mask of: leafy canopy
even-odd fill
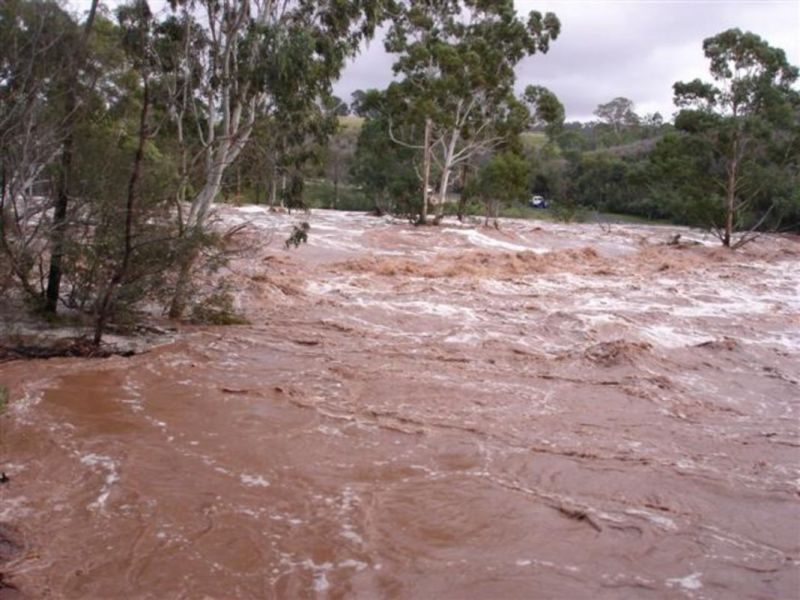
[[[397,13],[385,40],[386,50],[398,56],[392,70],[402,79],[390,89],[398,105],[404,105],[408,111],[430,118],[440,127],[458,126],[466,138],[477,135],[487,120],[519,116],[523,108],[513,97],[514,68],[524,57],[548,50],[551,42],[557,38],[561,26],[555,14],[532,11],[525,22],[518,17],[512,0],[487,1],[483,0],[409,0],[399,4]],[[460,122],[459,107],[471,101],[476,105],[470,118]]]
[[[674,88],[676,105],[682,109],[676,118],[675,127],[693,141],[682,146],[694,156],[692,160],[671,158],[671,165],[678,167],[674,179],[692,175],[695,182],[684,188],[696,191],[694,201],[707,207],[710,223],[718,232],[725,245],[732,245],[731,235],[735,229],[760,226],[768,217],[779,220],[781,216],[798,215],[797,175],[800,152],[800,95],[794,86],[798,79],[798,68],[789,64],[783,50],[772,47],[757,34],[731,29],[705,40],[702,48],[710,64],[711,83],[696,79],[690,82],[676,82]],[[675,156],[664,147],[655,157]],[[681,144],[675,140],[669,140],[671,150]]]

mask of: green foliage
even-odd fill
[[[0,277],[6,285],[18,287],[31,305],[41,304],[42,298],[34,281],[39,270],[44,270],[44,257],[48,247],[37,224],[49,225],[48,207],[33,201],[32,195],[40,195],[60,146],[65,126],[64,111],[65,88],[71,85],[83,87],[84,79],[69,78],[68,72],[77,60],[80,41],[79,27],[57,3],[52,1],[9,0],[0,3]]]
[[[506,204],[515,200],[524,201],[528,195],[527,184],[529,172],[529,166],[524,157],[510,152],[505,152],[494,155],[491,159],[481,170],[477,182],[479,195],[486,197],[493,197]]]
[[[653,197],[650,184],[654,177],[653,171],[647,171],[647,164],[643,157],[633,156],[621,157],[605,152],[585,153],[572,167],[568,176],[574,182],[573,191],[575,205],[584,208],[606,213],[615,213],[635,215],[649,219],[663,219],[675,214],[673,208]],[[679,219],[675,220],[679,222],[686,222]]]
[[[554,140],[560,149],[563,156],[575,159],[583,152],[606,150],[623,154],[646,154],[650,147],[639,143],[656,140],[673,129],[671,123],[665,123],[663,117],[658,113],[640,116],[632,111],[632,102],[628,107],[631,111],[626,117],[624,112],[617,121],[567,122],[555,133]],[[622,98],[618,100],[631,101]]]
[[[228,67],[234,71],[239,84],[252,95],[267,94],[273,106],[280,112],[305,111],[320,98],[330,107],[333,103],[329,84],[338,77],[347,59],[357,51],[363,39],[370,37],[383,15],[383,3],[378,0],[324,0],[320,1],[302,0],[289,4],[272,3],[258,4],[249,0],[241,0],[230,5],[226,15],[220,15],[219,6],[215,0],[203,0],[197,2],[209,16],[209,21],[223,18],[231,41],[236,40],[237,53]],[[223,44],[216,48],[217,40],[210,40],[209,50],[217,56],[227,56],[227,50]],[[211,87],[225,82],[218,81],[219,73],[212,68],[205,74]],[[237,29],[232,28],[234,22],[240,24]],[[184,0],[179,4],[190,4],[189,0]]]
[[[276,203],[289,208],[303,208],[310,206],[305,201],[305,179],[320,172],[327,172],[338,181],[346,179],[347,160],[354,142],[349,143],[347,139],[358,134],[350,127],[341,127],[341,106],[329,97],[322,97],[320,102],[308,102],[304,100],[277,110],[274,115],[258,117],[252,132],[250,144],[243,151],[237,169],[229,171],[224,181],[225,190],[235,186],[237,195],[242,193],[242,185],[263,191],[263,197],[271,204]],[[336,203],[334,198],[324,207],[331,207]]]
[[[529,85],[526,89],[524,95],[525,100],[532,108],[532,116],[530,126],[536,128],[543,128],[549,139],[553,139],[562,130],[565,116],[565,111],[563,105],[551,91],[541,86],[537,86]]]
[[[712,222],[722,222],[723,207],[719,189],[714,180],[706,175],[714,168],[715,159],[713,150],[706,140],[677,133],[673,133],[664,137],[656,146],[648,161],[645,177],[651,183],[649,191],[668,216],[676,223],[705,226]]]
[[[200,74],[189,95],[191,110],[184,113],[197,117],[197,128],[202,141],[197,153],[202,156],[200,183],[192,197],[183,233],[192,236],[207,228],[211,206],[260,121],[265,121],[263,128],[279,132],[275,140],[267,132],[267,140],[259,140],[268,150],[253,157],[253,183],[259,187],[264,180],[254,175],[260,171],[269,174],[268,183],[270,202],[275,202],[278,188],[289,194],[283,200],[300,205],[305,171],[318,153],[320,144],[308,144],[329,123],[335,124],[335,114],[330,109],[331,83],[339,76],[348,59],[358,51],[364,39],[369,38],[384,15],[384,0],[298,0],[294,2],[262,2],[255,0],[239,0],[222,5],[216,0],[174,0],[173,10],[180,4],[183,15],[204,21],[200,30],[208,33],[199,52],[186,52]],[[182,257],[169,314],[177,319],[187,304],[185,297],[189,274],[198,255],[192,252]],[[184,144],[184,159],[192,155],[191,149]],[[282,185],[286,177],[289,187]]]
[[[1,416],[7,407],[9,402],[10,394],[8,387],[6,385],[0,384],[0,414]]]
[[[66,242],[65,275],[69,290],[64,300],[69,307],[85,311],[92,311],[97,298],[123,259],[125,222],[125,195],[129,182],[136,143],[137,116],[141,90],[134,86],[119,104],[110,107],[108,112],[99,110],[95,113],[96,119],[80,125],[76,130],[74,167],[75,177],[74,191],[75,195],[73,233]],[[174,163],[157,151],[147,150],[143,163],[143,176],[140,183],[140,201],[132,218],[136,238],[131,259],[131,268],[122,290],[116,296],[119,302],[118,314],[130,312],[133,306],[151,297],[157,288],[164,285],[176,251],[177,227],[171,215],[173,190],[175,184]]]
[[[347,117],[350,113],[350,109],[349,105],[337,96],[331,95],[325,99],[324,103],[326,111],[331,113],[338,117]]]
[[[320,208],[330,208],[333,204],[337,210],[367,212],[373,210],[374,204],[358,186],[351,184],[343,184],[339,186],[337,201],[334,183],[326,179],[314,180],[306,180],[304,188],[304,203],[309,209]]]
[[[451,177],[457,167],[480,153],[505,145],[514,145],[517,136],[530,122],[530,109],[514,95],[515,67],[522,59],[538,52],[545,53],[560,33],[560,23],[554,14],[532,11],[524,21],[517,14],[512,0],[488,2],[478,0],[425,2],[418,0],[400,1],[385,41],[386,50],[398,56],[393,68],[400,80],[390,85],[387,95],[388,112],[393,126],[404,125],[409,129],[401,140],[408,146],[421,148],[424,123],[431,135],[431,152],[438,169],[438,198],[444,198],[449,189]],[[540,101],[539,115],[550,117],[557,112],[552,95],[536,94],[532,87],[531,100]],[[428,154],[423,155],[424,166],[428,164]]]
[[[633,110],[634,106],[633,102],[629,99],[622,97],[617,97],[609,102],[598,106],[594,113],[605,125],[609,130],[616,144],[622,143],[622,132],[626,129],[638,127],[640,120],[638,116]]]
[[[682,108],[675,125],[691,142],[667,141],[654,162],[668,181],[688,189],[688,199],[703,209],[701,218],[716,231],[725,246],[735,245],[732,236],[735,231],[757,227],[776,227],[784,217],[797,215],[796,198],[800,160],[800,94],[792,87],[798,78],[798,69],[788,63],[784,51],[770,46],[756,34],[731,29],[703,41],[703,47],[714,83],[696,80],[674,84],[675,104]],[[675,158],[671,150],[681,142],[693,153],[688,160]],[[688,186],[679,182],[686,177],[693,178]],[[665,157],[672,160],[658,162]]]
[[[477,177],[470,182],[464,191],[465,197],[479,199],[484,205],[486,210],[485,214],[487,225],[490,218],[495,220],[495,225],[501,207],[508,206],[515,201],[525,201],[528,195],[529,164],[522,156],[509,152],[505,152],[494,155],[480,170]]]
[[[191,316],[191,321],[198,324],[221,325],[225,326],[232,325],[245,325],[250,323],[244,316],[237,313],[234,307],[233,297],[230,288],[228,284],[222,283],[219,287],[201,301],[197,303],[192,307]]]
[[[376,90],[370,90],[360,94],[355,106],[356,111],[367,116],[362,126],[358,139],[352,167],[352,179],[360,186],[366,196],[372,200],[371,209],[380,214],[408,211],[408,205],[416,202],[419,195],[420,185],[414,166],[414,161],[417,154],[415,150],[392,142],[389,132],[390,120],[386,111],[386,95]]]
[[[676,102],[682,109],[672,127],[658,114],[636,116],[632,102],[622,97],[597,108],[601,123],[566,123],[553,137],[561,152],[548,154],[547,145],[527,146],[532,165],[531,189],[553,200],[553,212],[571,218],[576,210],[610,211],[684,224],[716,228],[723,239],[729,211],[733,230],[766,229],[800,229],[800,208],[798,202],[800,147],[800,101],[793,85],[797,78],[797,70],[786,63],[784,54],[752,34],[732,30],[706,40],[704,47],[712,66],[713,83],[697,81],[675,84]],[[732,167],[735,173],[735,184],[729,178]]]
[[[563,223],[584,222],[587,217],[587,212],[585,208],[580,206],[572,198],[567,198],[554,201],[551,208],[551,213],[554,219]]]
[[[97,343],[107,316],[119,323],[133,321],[144,302],[164,302],[173,287],[170,315],[178,316],[187,304],[192,275],[218,266],[225,254],[219,251],[220,237],[209,228],[210,208],[221,190],[281,200],[287,207],[304,208],[306,176],[319,169],[333,170],[337,188],[345,183],[348,164],[341,156],[354,153],[358,129],[345,129],[351,139],[344,150],[327,143],[349,108],[331,93],[331,83],[384,16],[384,0],[301,0],[287,4],[239,0],[221,5],[215,0],[173,0],[168,11],[153,13],[147,0],[127,0],[114,10],[115,21],[103,7],[82,25],[52,0],[10,0],[0,3],[0,138],[3,164],[0,195],[0,282],[4,290],[16,282],[29,299],[44,296],[37,286],[48,254],[60,263],[47,296],[49,310],[65,304],[79,313],[97,316]]]

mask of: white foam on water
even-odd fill
[[[367,563],[353,559],[348,559],[338,563],[338,568],[353,568],[357,571],[361,571],[368,567]]]
[[[313,571],[314,575],[313,584],[313,589],[318,593],[326,591],[330,586],[326,573],[334,568],[334,564],[327,562],[317,565],[312,559],[306,559],[299,564],[309,570]],[[298,563],[290,563],[291,564],[296,564]]]
[[[691,591],[700,589],[703,587],[700,579],[702,572],[696,572],[681,578],[673,578],[665,580],[668,587],[679,587],[685,590],[689,590]]]
[[[665,325],[649,325],[640,328],[641,334],[649,341],[655,344],[668,348],[678,348],[696,345],[713,340],[707,335],[703,335],[692,332],[680,332],[671,326]]]
[[[343,434],[340,429],[336,427],[325,425],[319,425],[316,430],[324,435],[333,436],[342,436]]]
[[[5,497],[1,506],[0,507],[0,522],[4,522],[11,521],[16,519],[20,520],[24,520],[27,515],[31,512],[31,509],[26,506],[28,503],[28,499],[24,496],[20,496],[15,498]]]
[[[479,283],[481,290],[488,293],[496,295],[513,297],[514,299],[518,299],[520,294],[530,285],[522,281],[510,281],[494,279],[482,279]]]
[[[238,212],[251,214],[252,213],[267,214],[267,207],[260,205],[244,205],[246,206],[237,207],[235,210]]]
[[[319,572],[314,575],[313,586],[314,590],[319,593],[323,592],[328,589],[330,585],[327,579],[325,572]]]
[[[345,525],[340,533],[342,537],[351,541],[358,544],[363,544],[364,542],[363,538],[358,534],[352,530],[351,526]]]
[[[450,304],[425,301],[419,300],[405,301],[393,301],[387,300],[369,299],[362,297],[357,297],[352,300],[357,306],[365,308],[370,307],[378,307],[388,311],[414,315],[427,314],[442,317],[458,318],[460,320],[468,320],[475,321],[479,320],[475,311],[467,307]]]
[[[99,467],[99,469],[105,471],[105,477],[100,493],[94,502],[88,505],[89,509],[98,510],[103,509],[112,489],[113,485],[120,480],[117,469],[118,465],[111,457],[92,453],[88,453],[80,456],[80,462],[85,465],[91,467]]]
[[[447,343],[460,344],[475,346],[485,340],[487,336],[481,334],[470,332],[461,332],[461,333],[449,335],[443,341]]]
[[[474,229],[457,229],[448,227],[442,230],[445,232],[453,233],[464,236],[472,244],[479,247],[492,248],[500,249],[517,252],[522,251],[533,252],[539,254],[548,253],[547,249],[525,246],[495,239]]]
[[[17,417],[21,417],[30,411],[34,407],[40,403],[43,397],[43,392],[39,391],[34,391],[36,392],[26,390],[22,397],[9,403],[9,408],[14,411]],[[23,417],[22,422],[28,422]]]
[[[240,474],[240,481],[245,485],[249,487],[270,487],[270,482],[260,475],[256,475]]]
[[[678,528],[673,520],[650,511],[639,509],[628,509],[624,512],[629,515],[641,516],[666,530],[677,530]]]

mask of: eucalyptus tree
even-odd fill
[[[551,142],[563,130],[565,116],[565,110],[563,105],[553,92],[542,86],[528,85],[524,93],[524,99],[531,111],[530,128],[543,128]]]
[[[333,182],[334,192],[330,204],[330,208],[335,208],[339,205],[340,195],[340,185],[348,180],[350,168],[352,161],[360,128],[352,125],[351,121],[345,118],[349,116],[350,110],[349,105],[340,98],[335,96],[323,99],[323,114],[331,126],[329,130],[331,134],[326,144],[322,156],[323,170],[327,178]]]
[[[122,46],[129,58],[132,70],[138,77],[141,88],[141,97],[135,151],[131,164],[125,197],[124,223],[118,235],[119,249],[115,252],[107,283],[102,287],[95,304],[95,322],[93,342],[97,345],[101,342],[109,316],[113,313],[119,289],[124,287],[128,280],[136,253],[135,240],[136,235],[135,224],[139,200],[146,145],[152,134],[150,123],[151,99],[151,72],[157,65],[153,43],[154,18],[147,0],[131,0],[129,4],[122,5],[116,10],[122,35]]]
[[[320,98],[317,102],[309,103],[302,99],[287,106],[276,115],[273,120],[274,139],[268,141],[274,149],[276,162],[281,179],[281,203],[288,209],[306,207],[303,197],[306,175],[312,172],[318,172],[324,168],[329,142],[339,126],[338,116],[331,108],[331,102],[325,98]],[[335,184],[338,193],[338,180]]]
[[[593,114],[599,118],[603,123],[611,129],[616,143],[621,143],[623,129],[635,127],[639,124],[640,120],[634,109],[634,104],[632,100],[624,97],[617,97],[606,103],[598,105]]]
[[[299,102],[287,103],[269,115],[261,115],[257,118],[249,143],[243,151],[237,170],[241,167],[245,180],[255,192],[257,202],[265,196],[271,208],[275,208],[279,203],[281,208],[299,207],[302,202],[305,174],[312,172],[318,172],[326,160],[329,140],[337,128],[338,118],[328,101],[321,99],[310,103],[301,98]]]
[[[417,195],[419,184],[417,172],[419,162],[416,150],[393,142],[389,137],[390,120],[386,105],[387,97],[385,92],[374,89],[364,91],[360,90],[353,93],[352,111],[364,119],[359,134],[353,159],[352,174],[354,180],[372,199],[374,210],[377,215],[396,212],[398,208],[408,209],[409,213],[413,212],[410,205]],[[413,132],[404,130],[404,137],[413,138]]]
[[[64,134],[64,113],[58,108],[63,102],[63,73],[69,68],[76,43],[80,36],[78,27],[67,13],[54,1],[32,2],[25,0],[9,0],[0,4],[0,251],[4,257],[0,275],[14,277],[29,299],[41,300],[43,289],[32,281],[32,271],[36,265],[44,271],[43,256],[47,248],[46,235],[49,221],[46,217],[50,205],[41,198],[48,191],[42,186],[48,169],[59,158]]]
[[[771,199],[767,208],[762,206],[749,232],[734,241],[734,232],[742,224],[741,215],[766,189],[771,188],[769,196],[789,194],[788,201],[797,203],[797,172],[800,153],[800,96],[794,86],[798,78],[798,68],[790,65],[783,50],[772,47],[756,34],[732,28],[703,41],[704,53],[710,64],[711,83],[696,79],[687,83],[679,82],[674,85],[675,104],[682,109],[676,119],[676,127],[695,140],[712,158],[702,176],[710,178],[717,191],[715,195],[720,201],[722,222],[713,221],[712,226],[725,247],[735,247],[752,239],[752,234],[767,218],[775,205],[775,197]],[[794,181],[777,194],[774,185],[776,179],[793,177]]]
[[[651,138],[656,136],[665,129],[665,124],[664,119],[660,112],[656,112],[652,113],[648,113],[642,117],[641,122],[643,129],[644,139]]]
[[[509,204],[514,201],[524,201],[529,193],[528,182],[530,171],[530,165],[524,157],[509,151],[496,153],[479,171],[477,176],[467,187],[467,194],[477,198],[485,205],[485,226],[489,225],[491,219],[494,223],[494,228],[498,228],[498,217],[501,206]]]
[[[337,116],[343,117],[350,115],[350,107],[347,102],[346,102],[339,97],[332,94],[326,102],[326,110],[333,112]]]
[[[531,11],[524,21],[515,12],[513,0],[403,0],[397,4],[394,20],[385,41],[386,51],[399,55],[392,69],[401,79],[389,88],[395,114],[404,113],[424,124],[423,149],[423,206],[420,221],[427,220],[428,178],[432,161],[439,170],[438,212],[440,216],[454,169],[477,154],[490,151],[503,143],[510,133],[523,129],[529,116],[527,108],[514,96],[515,67],[522,59],[538,52],[547,53],[551,41],[556,39],[560,31],[560,22],[554,14]],[[389,131],[398,142],[419,148],[419,140],[402,140]]]
[[[188,6],[201,22],[207,38],[200,51],[194,50],[202,70],[197,93],[192,99],[197,128],[204,155],[203,179],[191,203],[186,221],[186,247],[179,270],[170,315],[176,318],[182,314],[186,303],[190,272],[197,256],[196,240],[204,233],[210,208],[220,189],[224,172],[237,158],[249,140],[259,115],[276,115],[285,105],[295,106],[299,102],[311,103],[330,93],[331,81],[338,77],[347,58],[356,52],[364,38],[371,36],[383,13],[383,0],[297,0],[290,2],[279,0],[171,0],[173,8]]]
[[[203,149],[200,143],[202,128],[198,127],[197,121],[203,108],[202,99],[199,95],[204,69],[201,61],[208,40],[205,29],[185,3],[164,18],[153,18],[149,55],[153,65],[150,73],[153,103],[167,112],[169,119],[159,126],[162,146],[175,156],[178,182],[175,188],[174,206],[176,211],[179,231],[184,229],[184,202],[190,198],[190,189],[196,189],[203,181],[197,177],[197,165]]]
[[[81,37],[70,52],[66,67],[61,74],[63,85],[66,89],[63,106],[64,124],[63,141],[61,146],[57,188],[55,194],[50,250],[50,261],[47,287],[45,297],[45,311],[52,313],[56,312],[60,291],[65,241],[67,234],[67,215],[71,194],[70,190],[75,126],[81,115],[81,105],[79,96],[82,76],[90,65],[88,58],[90,38],[97,14],[98,0],[92,0]],[[90,76],[90,81],[96,80]]]

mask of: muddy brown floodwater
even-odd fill
[[[244,223],[253,248],[233,264],[229,274],[251,326],[186,330],[174,340],[135,357],[14,362],[0,366],[0,381],[11,388],[11,405],[0,421],[0,467],[11,480],[0,486],[0,597],[38,598],[797,598],[800,591],[800,268],[798,239],[768,237],[732,254],[694,231],[640,226],[561,225],[507,220],[500,231],[455,225],[427,229],[361,215],[320,211],[311,216],[310,243],[294,252],[280,245],[296,218],[248,207],[221,211],[227,223]],[[675,230],[683,234],[681,247],[663,244]]]

